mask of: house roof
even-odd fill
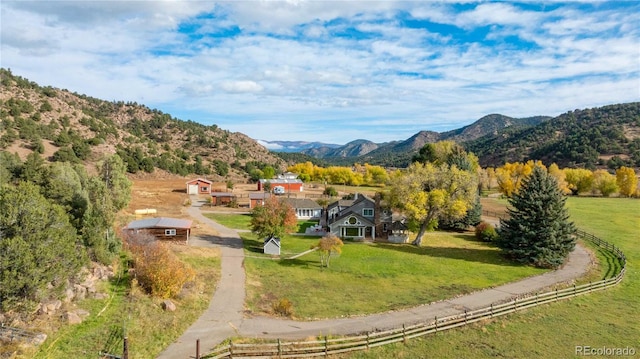
[[[342,200],[335,201],[328,205],[328,209],[331,209],[335,207],[344,208],[342,209],[349,207],[353,205],[354,201],[355,200],[350,200],[340,199]]]
[[[280,242],[280,238],[271,236],[272,237],[269,237],[264,240],[264,244],[265,246],[270,242],[274,243],[275,245],[279,247],[281,246]]]
[[[303,182],[299,179],[281,178],[277,178],[279,179],[261,179],[258,181],[262,183],[279,184],[288,184],[293,183],[302,184]]]
[[[260,192],[256,193],[249,193],[249,198],[252,199],[261,199],[270,198],[271,196],[271,194],[269,193],[263,192]]]
[[[321,206],[316,202],[310,199],[306,198],[282,198],[281,200],[290,204],[293,208],[298,209],[322,209],[322,206]]]
[[[213,182],[206,179],[200,178],[199,178],[186,182],[186,184],[191,184],[197,182],[204,182],[210,184],[214,183]]]
[[[154,218],[150,218],[133,221],[128,224],[124,229],[136,229],[159,228],[173,228],[190,229],[192,224],[192,220],[177,219],[173,218],[161,217]]]
[[[214,197],[235,197],[235,194],[228,192],[211,192],[211,196]]]

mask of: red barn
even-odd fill
[[[284,188],[284,193],[299,192],[303,192],[303,182],[297,178],[297,174],[289,172],[281,175],[274,179],[259,179],[257,191],[263,191],[266,183],[269,183],[272,191],[276,187],[280,187]]]

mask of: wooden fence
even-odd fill
[[[398,342],[405,342],[410,339],[462,326],[483,320],[500,316],[544,304],[572,298],[581,295],[604,289],[618,284],[623,279],[626,269],[626,258],[623,252],[612,244],[585,232],[577,231],[578,237],[588,241],[610,252],[617,257],[620,264],[620,271],[616,274],[596,282],[592,282],[530,295],[504,303],[493,305],[475,310],[440,318],[436,317],[423,323],[412,325],[385,331],[368,333],[362,335],[331,339],[325,337],[321,340],[296,342],[284,342],[280,340],[273,342],[246,344],[230,342],[201,357],[199,351],[199,340],[196,346],[196,359],[247,358],[306,358],[332,355],[366,349]]]

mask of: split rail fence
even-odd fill
[[[570,298],[615,286],[623,279],[626,269],[626,258],[623,252],[612,244],[585,232],[578,231],[577,236],[590,242],[617,256],[620,266],[620,271],[614,276],[595,282],[534,294],[507,302],[441,318],[436,317],[422,323],[379,332],[366,333],[362,335],[339,338],[325,338],[321,340],[296,342],[284,342],[280,340],[267,343],[236,343],[230,342],[205,355],[200,355],[199,340],[196,344],[196,359],[247,358],[306,358],[332,355],[361,350],[394,343],[402,342],[422,336],[459,327],[483,320],[501,316],[540,305]]]

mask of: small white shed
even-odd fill
[[[280,238],[271,236],[264,240],[264,244],[263,249],[265,254],[276,255],[280,255],[280,247],[281,249]]]

